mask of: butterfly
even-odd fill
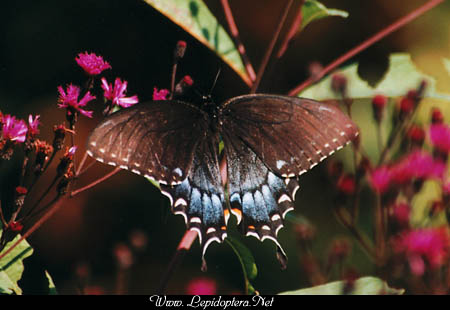
[[[159,182],[161,193],[168,197],[172,212],[183,216],[188,229],[197,231],[202,249],[203,261],[208,246],[213,242],[222,242],[227,236],[227,224],[231,214],[235,215],[243,235],[255,237],[260,240],[270,239],[277,245],[277,256],[282,263],[287,261],[286,255],[276,237],[288,212],[293,210],[296,193],[299,188],[298,177],[309,170],[357,137],[358,129],[351,119],[336,106],[304,98],[265,94],[250,94],[232,98],[218,105],[207,99],[198,104],[177,100],[154,101],[139,104],[112,114],[104,119],[92,132],[87,143],[87,153],[100,162],[125,169]],[[222,140],[226,164],[227,183],[224,188],[219,165],[220,161],[219,145]]]

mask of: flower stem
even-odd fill
[[[275,45],[278,39],[279,35],[287,17],[290,8],[293,2],[293,0],[289,0],[289,1],[285,8],[280,21],[277,28],[267,49],[264,56],[260,67],[257,74],[255,81],[252,86],[250,93],[255,93],[260,84],[261,80],[269,61]]]
[[[59,175],[56,175],[51,183],[37,201],[27,212],[27,215],[24,217],[27,217],[37,208],[40,203],[45,197],[56,183],[60,177]],[[15,220],[16,217],[20,211],[20,207],[13,215],[11,219],[11,220]]]
[[[79,165],[77,170],[76,171],[75,175],[77,178],[80,174],[80,172],[83,167],[88,156],[87,152],[85,152],[81,161]]]
[[[296,15],[292,24],[289,30],[284,38],[276,55],[276,58],[279,59],[283,56],[291,42],[292,42],[296,34],[301,30],[302,16],[303,16],[302,12],[302,8],[305,1],[306,0],[300,0],[298,5],[298,9]]]
[[[71,198],[88,189],[89,189],[102,182],[109,178],[121,170],[123,170],[119,168],[115,168],[114,170],[104,176],[85,186],[77,190],[71,192],[70,195]]]
[[[418,8],[412,12],[404,16],[398,20],[366,40],[343,55],[341,56],[325,67],[315,76],[308,79],[293,89],[287,94],[294,96],[298,94],[313,83],[321,78],[327,74],[346,61],[359,53],[382,39],[388,35],[404,26],[413,20],[417,18],[433,8],[443,2],[445,0],[430,0],[422,6]]]
[[[376,258],[376,252],[373,246],[367,236],[362,233],[354,224],[349,217],[351,216],[342,212],[346,212],[346,210],[342,208],[335,208],[335,214],[339,220],[349,231],[356,239],[361,247],[364,249],[369,258],[374,259]]]
[[[381,203],[381,199],[380,194],[377,194],[375,210],[375,233],[376,253],[377,263],[381,265],[383,263],[385,251],[385,242],[384,238],[385,226],[384,214],[383,209]]]
[[[10,247],[4,252],[0,255],[0,260],[10,253],[13,249],[25,239],[28,237],[35,231],[45,222],[58,210],[61,205],[61,198],[64,196],[59,195],[50,203],[51,207],[49,211],[33,225],[30,229],[26,231],[26,233],[21,236],[19,240],[18,240]]]
[[[244,46],[240,38],[239,32],[234,19],[228,0],[221,0],[221,2],[228,25],[233,39],[244,64],[246,71],[251,81],[254,82],[256,78],[256,75],[253,67],[248,57]]]
[[[169,264],[169,265],[162,278],[158,289],[157,294],[162,295],[165,291],[167,287],[169,281],[171,277],[177,268],[180,264],[185,255],[192,245],[194,241],[197,237],[197,232],[193,230],[187,230],[181,240],[173,257]]]

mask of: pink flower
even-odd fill
[[[78,99],[80,92],[80,88],[71,84],[69,84],[65,92],[62,86],[58,86],[59,96],[58,103],[59,101],[58,107],[63,108],[67,108],[69,113],[74,113],[72,112],[77,111],[86,116],[92,118],[93,111],[87,111],[82,109],[82,107],[85,107],[88,102],[96,98],[95,96],[91,95],[89,90],[79,102]]]
[[[392,176],[392,180],[398,184],[403,184],[412,180],[412,179],[435,178],[442,178],[445,171],[445,163],[438,161],[434,160],[430,154],[420,151],[416,151],[409,154],[399,162],[394,165],[391,169]]]
[[[443,176],[446,169],[446,166],[444,162],[436,160],[429,154],[421,151],[416,151],[409,154],[398,162],[390,166],[383,166],[376,169],[371,176],[371,181],[372,187],[380,193],[385,193],[391,185],[401,185],[412,181],[416,179],[422,179],[433,178],[442,179]]]
[[[159,90],[155,87],[154,86],[153,99],[154,101],[161,100],[167,100],[167,96],[168,96],[170,92],[166,89],[162,89],[158,91]]]
[[[390,169],[386,166],[382,166],[373,171],[373,172],[371,176],[371,183],[374,189],[380,193],[385,193],[388,189],[391,183],[391,177],[392,175]]]
[[[406,255],[412,272],[416,275],[421,276],[425,272],[424,263],[426,261],[431,268],[436,268],[441,266],[445,262],[448,257],[450,246],[450,237],[448,231],[444,228],[424,228],[406,232],[400,235],[394,242],[394,250],[398,252]]]
[[[440,123],[435,123],[437,124],[432,124],[430,128],[430,138],[433,145],[440,151],[444,153],[449,153],[450,151],[450,127],[444,124]]]
[[[138,97],[135,95],[131,97],[125,97],[127,86],[127,81],[121,81],[120,78],[116,78],[114,85],[114,87],[107,82],[105,78],[100,79],[102,83],[102,87],[104,91],[104,97],[112,102],[113,105],[117,105],[122,107],[127,108],[137,103],[138,103]]]
[[[72,146],[72,148],[71,146],[67,152],[66,156],[69,157],[73,158],[72,157],[74,156],[77,149],[77,146]]]
[[[93,53],[88,54],[86,51],[83,55],[83,53],[78,54],[78,55],[75,59],[79,66],[81,66],[84,70],[84,71],[90,75],[96,75],[100,74],[103,70],[110,69],[111,67],[109,63],[105,61],[104,61],[102,56],[98,56]]]
[[[30,114],[28,119],[29,131],[28,131],[30,135],[34,136],[40,133],[38,128],[40,121],[40,115],[36,115],[34,119],[33,120],[33,116]]]
[[[411,209],[409,205],[405,203],[399,203],[395,205],[394,205],[391,212],[392,212],[391,216],[396,222],[396,223],[402,227],[408,227],[410,219]]]
[[[17,142],[23,142],[26,140],[26,136],[28,129],[28,128],[26,124],[23,120],[16,120],[14,116],[8,115],[4,115],[2,119],[2,135],[5,140],[7,140]]]
[[[191,280],[186,287],[186,294],[191,295],[213,295],[217,294],[216,282],[213,280],[205,277],[202,277]]]

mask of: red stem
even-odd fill
[[[285,37],[277,54],[276,58],[278,59],[282,57],[287,49],[289,45],[292,41],[297,33],[299,33],[301,27],[302,19],[302,8],[305,0],[301,0],[295,17],[290,29]]]
[[[288,95],[293,96],[297,95],[299,93],[304,89],[349,59],[375,43],[379,41],[388,35],[397,30],[418,17],[422,15],[436,6],[443,2],[445,0],[431,0],[427,2],[427,3],[401,18],[389,26],[385,28],[362,43],[357,46],[338,58],[334,61],[328,65],[319,72],[317,76],[311,77],[290,91],[289,91]]]
[[[289,0],[288,4],[287,5],[284,10],[284,11],[277,28],[267,49],[257,74],[256,79],[253,85],[252,86],[250,93],[255,93],[261,81],[261,80],[266,68],[269,61],[275,45],[278,39],[280,33],[288,14],[290,8],[293,2],[293,0]]]
[[[253,67],[246,53],[245,48],[240,38],[238,29],[235,22],[231,9],[229,5],[228,0],[221,0],[225,15],[232,37],[235,42],[237,46],[238,51],[241,56],[243,62],[247,73],[251,81],[254,82],[256,78],[256,75]]]
[[[47,213],[41,218],[28,230],[23,234],[19,240],[18,240],[10,247],[4,252],[0,255],[0,260],[10,253],[17,245],[25,239],[27,238],[35,231],[45,222],[58,210],[61,205],[61,195],[54,200],[54,204],[53,205]]]
[[[77,190],[71,192],[70,195],[71,198],[84,191],[91,188],[100,183],[104,181],[112,176],[121,170],[123,170],[119,168],[117,168],[115,169],[109,173],[93,182]]]
[[[176,251],[169,264],[169,265],[162,278],[157,292],[159,294],[163,294],[167,287],[169,280],[177,268],[180,264],[184,256],[190,248],[192,244],[197,237],[197,232],[193,230],[187,230],[184,235],[179,244]]]

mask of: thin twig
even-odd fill
[[[83,167],[86,160],[88,156],[88,154],[89,153],[85,152],[83,157],[79,165],[77,170],[76,171],[75,175],[77,178],[80,174],[80,172]]]
[[[444,1],[445,0],[431,0],[427,2],[427,3],[401,18],[389,26],[385,28],[360,44],[335,60],[331,63],[322,69],[318,74],[311,77],[287,93],[291,96],[295,96],[307,87],[327,74],[346,61],[359,53],[382,39],[393,32],[399,29],[408,23],[430,10]]]
[[[275,45],[278,39],[279,35],[287,17],[290,8],[293,2],[293,0],[289,0],[289,1],[284,10],[281,18],[276,30],[268,47],[263,58],[262,62],[257,74],[256,79],[252,86],[250,93],[255,93],[260,84],[261,80],[271,56]]]
[[[26,217],[34,211],[49,192],[54,185],[55,185],[60,176],[58,175],[57,174],[51,183],[44,192],[33,206],[27,211],[27,215],[23,217]],[[19,214],[20,210],[20,207],[13,215],[11,219],[11,220],[15,220],[16,216]]]
[[[28,237],[35,231],[46,221],[58,210],[61,204],[61,198],[64,196],[58,195],[52,202],[53,205],[47,213],[41,218],[28,230],[21,236],[19,240],[17,240],[14,244],[1,254],[0,255],[0,260],[10,253],[13,249],[25,239]]]
[[[283,56],[288,47],[296,35],[301,29],[301,24],[303,19],[302,8],[305,1],[306,0],[301,0],[299,4],[297,12],[291,27],[284,38],[276,55],[276,58],[279,59]]]
[[[7,226],[8,225],[4,216],[1,204],[1,200],[0,203],[0,220],[2,224],[4,230]]]
[[[253,67],[248,57],[244,46],[240,38],[239,32],[234,19],[231,9],[229,5],[228,0],[221,0],[224,11],[225,16],[233,39],[244,64],[247,73],[251,81],[254,82],[256,78],[256,75]]]
[[[91,188],[100,183],[104,181],[112,176],[121,170],[123,169],[119,168],[115,168],[114,170],[104,176],[89,184],[77,190],[71,192],[70,195],[71,198],[84,191]]]
[[[346,216],[343,215],[342,212],[345,212],[345,209],[339,208],[335,208],[335,213],[337,217],[340,221],[353,235],[361,246],[366,252],[371,259],[375,259],[376,257],[376,252],[371,244],[369,244],[369,239],[360,231],[358,229],[352,222],[351,220],[349,221]]]
[[[184,235],[178,246],[176,251],[169,264],[169,265],[162,278],[158,289],[157,294],[164,294],[167,287],[169,281],[171,277],[181,262],[187,252],[191,247],[194,241],[197,237],[197,232],[193,230],[187,230]]]

